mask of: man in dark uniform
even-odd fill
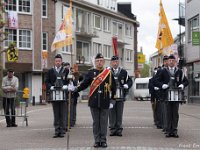
[[[163,94],[163,90],[158,90],[160,91],[159,93],[160,109],[160,113],[159,111],[161,121],[161,125],[163,130],[161,130],[165,133],[166,133],[167,127],[167,118],[166,103],[167,103],[165,99],[166,98],[162,96],[166,94]],[[168,67],[168,57],[166,54],[163,58],[163,63],[162,68],[158,69],[157,72],[156,77],[158,77],[160,72],[163,71],[161,70]]]
[[[65,90],[67,89],[67,78],[69,71],[68,69],[63,68],[62,63],[62,56],[59,54],[57,54],[54,59],[55,65],[53,68],[49,69],[47,75],[45,83],[46,83],[47,91],[50,92],[50,90],[54,90],[56,88],[61,88]],[[52,137],[55,138],[60,137],[64,137],[66,124],[66,101],[64,100],[62,101],[52,101],[53,111],[54,115],[54,119],[55,135]]]
[[[123,131],[122,125],[123,115],[124,103],[126,95],[127,94],[129,89],[131,88],[133,83],[131,78],[129,76],[127,71],[119,66],[119,57],[117,56],[113,56],[111,59],[111,70],[114,76],[115,81],[116,85],[116,102],[113,108],[111,110],[110,108],[109,117],[109,122],[110,132],[110,136],[122,136],[122,129]]]
[[[79,96],[79,93],[77,92],[72,92],[71,95],[71,99],[67,101],[66,112],[66,130],[67,132],[69,127],[70,128],[74,126],[76,121],[76,112],[77,100]],[[69,75],[68,76],[68,82],[72,84],[72,86],[77,86],[78,83],[73,74],[72,68],[70,68],[70,63],[66,62],[67,63],[63,63],[63,66],[70,71]],[[70,104],[69,106],[69,102],[70,100]],[[68,123],[70,123],[69,125],[68,127]],[[70,114],[69,112],[70,109]],[[69,121],[68,119],[69,117]]]
[[[149,92],[151,95],[151,102],[153,114],[154,124],[158,127],[156,128],[160,128],[161,124],[160,126],[159,114],[160,116],[158,109],[159,111],[158,107],[159,109],[159,88],[154,85],[155,75],[156,77],[157,71],[157,67],[155,68],[154,69],[153,77],[149,79],[149,83],[148,86]]]
[[[159,76],[155,82],[156,85],[161,89],[162,89],[164,97],[167,102],[166,101],[167,117],[167,131],[166,137],[174,137],[178,138],[177,130],[179,117],[178,111],[179,109],[179,102],[173,102],[167,101],[168,99],[168,89],[171,88],[180,88],[183,90],[188,84],[189,83],[182,70],[181,70],[176,67],[175,68],[176,61],[174,55],[170,55],[168,59],[168,67],[162,69],[160,73],[159,72]]]
[[[105,61],[104,58],[102,54],[98,53],[95,58],[95,66],[96,68],[89,70],[88,74],[85,77],[85,78],[78,87],[74,90],[78,92],[85,89],[89,86],[90,86],[89,98],[88,105],[89,105],[93,121],[93,133],[95,142],[94,145],[95,148],[99,147],[103,147],[103,148],[107,147],[107,141],[106,141],[108,121],[109,109],[113,107],[113,105],[112,101],[114,101],[115,89],[116,85],[115,84],[114,78],[109,68],[104,68]]]

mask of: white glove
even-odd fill
[[[52,86],[51,85],[50,90],[54,90],[54,86]]]
[[[67,85],[63,85],[62,89],[65,90],[69,89],[68,88],[68,86]]]
[[[126,84],[123,85],[124,89],[128,89],[128,85]]]
[[[70,82],[69,86],[68,84],[68,91],[74,91],[75,89],[75,85],[74,87],[73,82]]]
[[[169,86],[167,84],[163,84],[162,87],[162,89],[167,89]]]
[[[184,89],[184,85],[183,84],[179,84],[181,85],[177,86],[183,90]]]
[[[156,91],[160,89],[158,87],[154,87],[154,91],[155,89]]]
[[[110,102],[109,109],[111,109],[115,106],[111,103]]]

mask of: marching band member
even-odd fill
[[[168,89],[171,88],[171,89],[176,88],[180,88],[183,90],[188,84],[189,83],[182,70],[178,68],[175,66],[176,62],[175,56],[174,55],[170,55],[168,58],[168,67],[162,69],[158,76],[158,78],[156,78],[155,84],[161,89],[162,89],[164,95],[163,96],[166,101],[167,101],[166,105],[167,117],[167,124],[166,137],[174,137],[178,138],[177,130],[179,117],[178,111],[179,109],[179,102],[175,101],[169,101],[168,98]]]
[[[57,88],[61,88],[64,90],[68,89],[67,84],[67,78],[69,71],[69,70],[64,68],[62,65],[62,56],[59,54],[57,54],[54,59],[55,66],[53,68],[49,69],[47,75],[45,83],[46,83],[47,89],[48,92]],[[52,101],[52,104],[54,116],[54,120],[55,134],[53,137],[53,138],[62,137],[60,138],[64,137],[65,132],[66,128],[66,100],[62,100],[64,101]]]
[[[113,56],[111,59],[111,70],[114,77],[117,88],[116,91],[116,102],[113,108],[111,110],[110,108],[109,117],[109,122],[110,132],[110,136],[122,136],[122,132],[123,128],[122,127],[123,113],[125,98],[128,91],[131,87],[133,83],[131,78],[129,76],[127,71],[119,66],[119,57],[117,56]]]
[[[103,148],[107,147],[107,140],[106,138],[107,134],[108,118],[109,112],[109,108],[113,107],[112,99],[114,102],[115,86],[115,82],[111,72],[109,68],[104,68],[105,61],[103,55],[99,53],[98,53],[95,58],[95,66],[96,68],[89,70],[88,74],[85,77],[85,78],[77,88],[75,91],[79,92],[85,89],[89,86],[90,86],[89,98],[88,105],[89,105],[93,121],[93,133],[95,142],[94,145],[95,148],[99,147],[103,147]]]

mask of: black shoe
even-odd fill
[[[7,127],[11,127],[11,125],[9,124],[7,124]]]
[[[106,148],[107,147],[107,143],[106,142],[102,142],[101,145],[101,147]]]
[[[167,138],[172,137],[172,135],[168,133],[164,136]]]
[[[110,135],[111,136],[116,136],[116,133],[115,132],[111,132]]]
[[[52,137],[55,138],[57,138],[61,135],[57,134],[56,134]]]
[[[19,125],[15,124],[10,125],[13,127],[17,127]]]
[[[176,133],[175,132],[172,136],[172,137],[179,138],[179,135]]]
[[[119,136],[122,136],[122,133],[120,132],[115,135]]]
[[[62,138],[64,137],[64,134],[59,134],[59,137]]]
[[[162,127],[161,126],[157,126],[157,129],[162,129]]]
[[[94,145],[95,148],[97,148],[101,146],[100,142],[95,142]]]

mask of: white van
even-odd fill
[[[137,100],[150,100],[150,95],[148,87],[149,81],[149,79],[152,77],[148,77],[144,78],[135,78],[135,80],[133,86],[134,98]]]

